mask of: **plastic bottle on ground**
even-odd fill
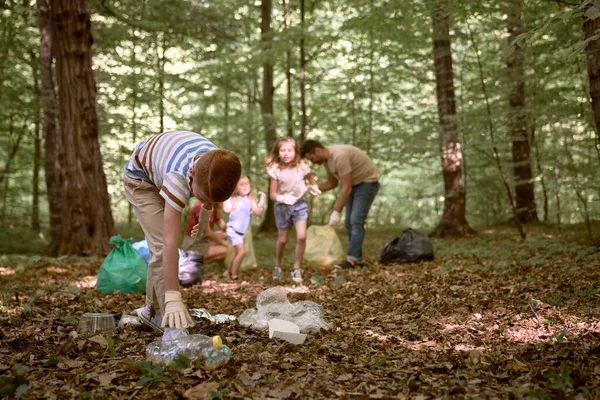
[[[191,334],[191,335],[180,337],[176,340],[165,341],[161,340],[157,340],[152,342],[147,346],[146,353],[147,360],[153,362],[161,362],[167,364],[171,363],[179,354],[190,359],[202,357],[206,366],[217,365],[226,361],[230,358],[232,354],[230,348],[222,344],[221,336],[210,336],[198,334]]]

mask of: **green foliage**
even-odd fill
[[[15,364],[12,368],[12,374],[6,374],[0,375],[0,397],[13,397],[19,398],[31,388],[32,383],[24,377],[29,371],[29,367],[19,364]]]
[[[111,358],[116,356],[116,352],[114,344],[114,340],[112,336],[109,334],[107,334],[106,337],[108,348],[109,355]]]
[[[150,386],[155,383],[162,382],[170,382],[173,380],[167,376],[161,375],[165,370],[165,365],[161,363],[155,364],[150,363],[146,361],[141,361],[139,362],[130,362],[129,364],[130,368],[135,370],[139,369],[139,371],[144,375],[135,384],[139,386],[143,386],[147,384]]]
[[[70,314],[66,316],[61,318],[61,319],[65,324],[70,325],[77,325],[78,323],[78,318]]]
[[[312,285],[316,287],[323,285],[325,281],[324,282],[324,278],[320,275],[316,274],[313,274],[310,280]]]
[[[262,66],[267,59],[273,63],[275,84],[273,121],[280,136],[287,134],[287,83],[288,53],[291,78],[291,129],[298,140],[302,122],[298,42],[303,38],[307,60],[306,79],[307,137],[326,143],[352,143],[368,152],[384,174],[382,187],[369,216],[369,225],[416,226],[429,229],[437,225],[442,214],[444,189],[441,174],[438,121],[432,53],[429,2],[371,2],[330,0],[308,4],[301,29],[299,4],[291,4],[287,26],[279,3],[273,5],[269,51],[260,36],[261,3],[229,0],[209,4],[176,0],[156,2],[121,1],[115,4],[93,0],[87,4],[91,11],[94,40],[93,54],[101,144],[112,209],[121,234],[140,240],[143,236],[125,199],[121,181],[123,168],[136,143],[162,130],[187,129],[199,132],[220,146],[238,153],[257,190],[269,189],[262,162],[267,153],[262,124]],[[586,209],[593,220],[600,216],[597,185],[600,168],[585,79],[580,79],[586,68],[582,50],[588,42],[581,41],[582,19],[596,17],[599,9],[589,0],[584,0],[580,5],[567,7],[557,3],[550,12],[546,4],[526,1],[523,13],[525,32],[508,42],[504,2],[456,2],[451,5],[451,36],[457,116],[467,194],[467,218],[472,227],[487,228],[510,218],[510,208],[491,151],[489,128],[491,123],[497,135],[500,160],[506,171],[511,171],[511,136],[507,125],[506,104],[511,81],[506,74],[506,49],[523,51],[525,56],[527,128],[535,135],[531,155],[539,215],[551,222],[572,223],[584,221]],[[6,177],[0,186],[0,219],[11,233],[0,232],[0,253],[42,254],[48,243],[48,214],[43,173],[40,177],[42,234],[31,232],[35,130],[40,128],[39,96],[40,74],[37,58],[39,41],[34,4],[11,2],[0,12],[0,133],[0,174]],[[324,222],[331,210],[335,193],[326,193],[312,203],[312,220]],[[491,120],[483,97],[475,47],[476,43],[490,106]],[[9,168],[5,164],[13,148],[18,148]],[[543,215],[544,197],[548,200],[547,216]],[[322,167],[312,168],[324,179]],[[530,257],[529,263],[539,263],[542,259]]]
[[[177,369],[180,370],[185,369],[189,367],[191,363],[191,360],[187,357],[181,354],[178,354],[173,360],[171,364],[172,365]]]
[[[572,381],[569,372],[568,366],[566,363],[562,362],[560,366],[560,369],[558,373],[552,372],[545,373],[544,375],[550,383],[550,387],[554,389],[560,389],[564,390],[571,386]]]
[[[89,391],[85,391],[87,392],[82,392],[80,395],[80,399],[83,400],[89,400],[100,399],[104,397],[104,393],[103,392]]]
[[[221,399],[221,400],[225,398],[224,396],[226,396],[229,392],[230,391],[229,388],[224,388],[222,389],[213,391],[209,391],[207,394],[211,400],[217,399]]]

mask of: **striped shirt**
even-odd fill
[[[188,131],[172,131],[155,135],[136,145],[135,149],[125,168],[125,174],[132,179],[142,179],[153,184],[160,190],[160,194],[170,206],[181,212],[192,195],[190,184],[190,169],[193,165],[194,159],[196,155],[208,152],[217,148],[213,143],[196,133]]]

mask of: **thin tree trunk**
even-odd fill
[[[444,1],[436,0],[432,15],[433,35],[433,50],[436,80],[436,88],[440,129],[440,146],[442,170],[444,185],[444,210],[441,221],[434,231],[435,236],[460,236],[473,232],[466,219],[466,194],[462,177],[462,153],[458,136],[458,131],[456,121],[456,110],[453,78],[450,36],[449,13],[446,11]]]
[[[477,62],[482,92],[485,100],[488,125],[494,160],[495,160],[499,173],[505,188],[514,220],[521,237],[526,239],[526,235],[518,218],[513,196],[508,180],[503,170],[495,140],[494,128],[489,99],[487,93],[481,60],[479,56],[479,50],[477,45],[470,30],[469,31],[469,37],[473,46]]]
[[[34,151],[32,189],[32,200],[31,223],[31,228],[33,232],[40,233],[39,207],[39,173],[41,161],[41,140],[40,136],[41,120],[41,110],[39,74],[39,61],[35,54],[32,51],[31,58],[33,83],[35,103],[34,130]]]
[[[293,137],[293,118],[292,95],[292,85],[291,62],[291,52],[288,44],[288,48],[286,50],[286,68],[285,72],[287,85],[287,96],[286,100],[287,120],[287,136]],[[290,0],[283,0],[283,15],[284,21],[285,31],[289,36],[290,20],[290,11],[289,6]]]
[[[165,82],[165,33],[159,33],[157,38],[156,47],[157,59],[158,81],[159,110],[159,131],[164,133],[164,121],[165,115],[164,104]]]
[[[525,101],[524,52],[518,45],[507,59],[507,70],[510,89],[508,96],[509,104],[508,122],[512,138],[512,160],[515,191],[515,204],[519,221],[525,223],[538,221],[534,191],[534,185],[531,167],[530,150],[530,142],[528,135]],[[506,8],[508,16],[507,21],[509,37],[509,43],[524,31],[522,20],[523,0],[511,0]]]
[[[8,156],[5,162],[4,168],[0,173],[0,185],[6,177],[7,179],[11,165],[15,158],[19,148],[24,135],[23,131],[17,131],[15,134],[14,123],[14,117],[12,114],[9,118],[9,133],[8,131],[9,143]]]
[[[561,194],[560,179],[558,163],[559,163],[557,151],[555,142],[553,142],[553,172],[554,184],[556,188],[555,196],[556,202],[556,209],[557,225],[559,232],[561,229]]]
[[[137,42],[135,34],[135,29],[133,29],[131,34],[132,36],[132,44],[131,59],[130,59],[133,70],[133,78],[131,99],[132,105],[132,143],[134,147],[137,142],[137,99],[138,95],[137,84],[137,72],[138,74],[136,52]],[[132,227],[131,226],[133,222],[133,214],[134,216],[133,205],[128,201],[128,226]]]
[[[273,112],[273,94],[274,90],[273,81],[273,69],[272,60],[267,56],[263,65],[263,93],[261,107],[264,131],[264,135],[267,153],[271,150],[276,140],[275,122]],[[271,13],[272,5],[271,0],[262,0],[261,7],[261,35],[262,51],[268,55],[271,48]],[[260,228],[261,231],[273,231],[276,229],[273,209],[274,204],[270,197],[268,200],[266,214]]]
[[[571,170],[573,185],[578,202],[580,202],[583,208],[582,217],[584,218],[588,239],[591,240],[592,234],[591,224],[588,206],[588,201],[586,197],[585,191],[585,187],[582,189],[577,181],[577,168],[575,164],[575,161],[571,152],[568,145],[568,137],[563,138],[565,153],[569,162],[569,169]]]
[[[62,211],[63,204],[62,199],[62,187],[59,162],[61,149],[59,134],[57,128],[58,108],[52,68],[53,52],[51,27],[50,22],[49,5],[46,0],[37,0],[38,16],[38,24],[40,32],[40,47],[41,93],[43,112],[44,163],[45,180],[49,210],[50,240],[51,246],[45,251],[49,254],[55,253],[56,249],[52,245],[58,245],[59,241]]]
[[[532,118],[532,131],[531,136],[536,162],[537,168],[537,172],[540,177],[540,182],[542,187],[543,203],[543,212],[544,210],[543,219],[544,222],[548,222],[549,218],[549,206],[548,191],[545,177],[541,166],[542,162],[537,139],[534,131],[535,127],[535,118]]]
[[[305,44],[305,0],[300,0],[300,13],[301,19],[299,51],[300,49],[300,80],[299,84],[300,88],[301,114],[301,130],[299,143],[303,143],[306,139],[307,135],[308,120],[306,106],[306,67]]]
[[[225,88],[224,99],[224,108],[223,131],[223,147],[229,148],[230,144],[229,127],[229,101],[230,103],[229,94],[229,89]]]
[[[116,232],[111,212],[106,180],[103,169],[98,136],[98,122],[95,105],[96,95],[96,86],[92,68],[91,46],[93,41],[91,30],[91,19],[84,0],[57,0],[52,2],[50,11],[55,52],[59,99],[59,108],[61,141],[63,149],[60,160],[63,188],[63,209],[61,231],[57,254],[75,255],[106,254],[112,247],[109,242],[110,237]]]
[[[589,93],[591,100],[590,104],[592,109],[595,131],[595,146],[599,161],[600,161],[600,40],[590,40],[586,46],[585,51],[587,62],[587,67],[589,79]],[[584,17],[585,19],[583,24],[584,40],[588,39],[597,33],[600,28],[600,18],[591,19]]]
[[[369,98],[368,122],[366,146],[365,152],[370,155],[371,145],[371,141],[373,134],[373,124],[374,102],[374,38],[373,25],[369,25],[369,86],[368,92]],[[371,3],[372,6],[372,0]]]

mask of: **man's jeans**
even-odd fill
[[[348,200],[346,204],[345,226],[349,236],[349,246],[347,258],[352,261],[362,260],[362,247],[364,236],[364,227],[368,213],[375,197],[377,194],[380,186],[379,182],[366,182],[353,186]]]

